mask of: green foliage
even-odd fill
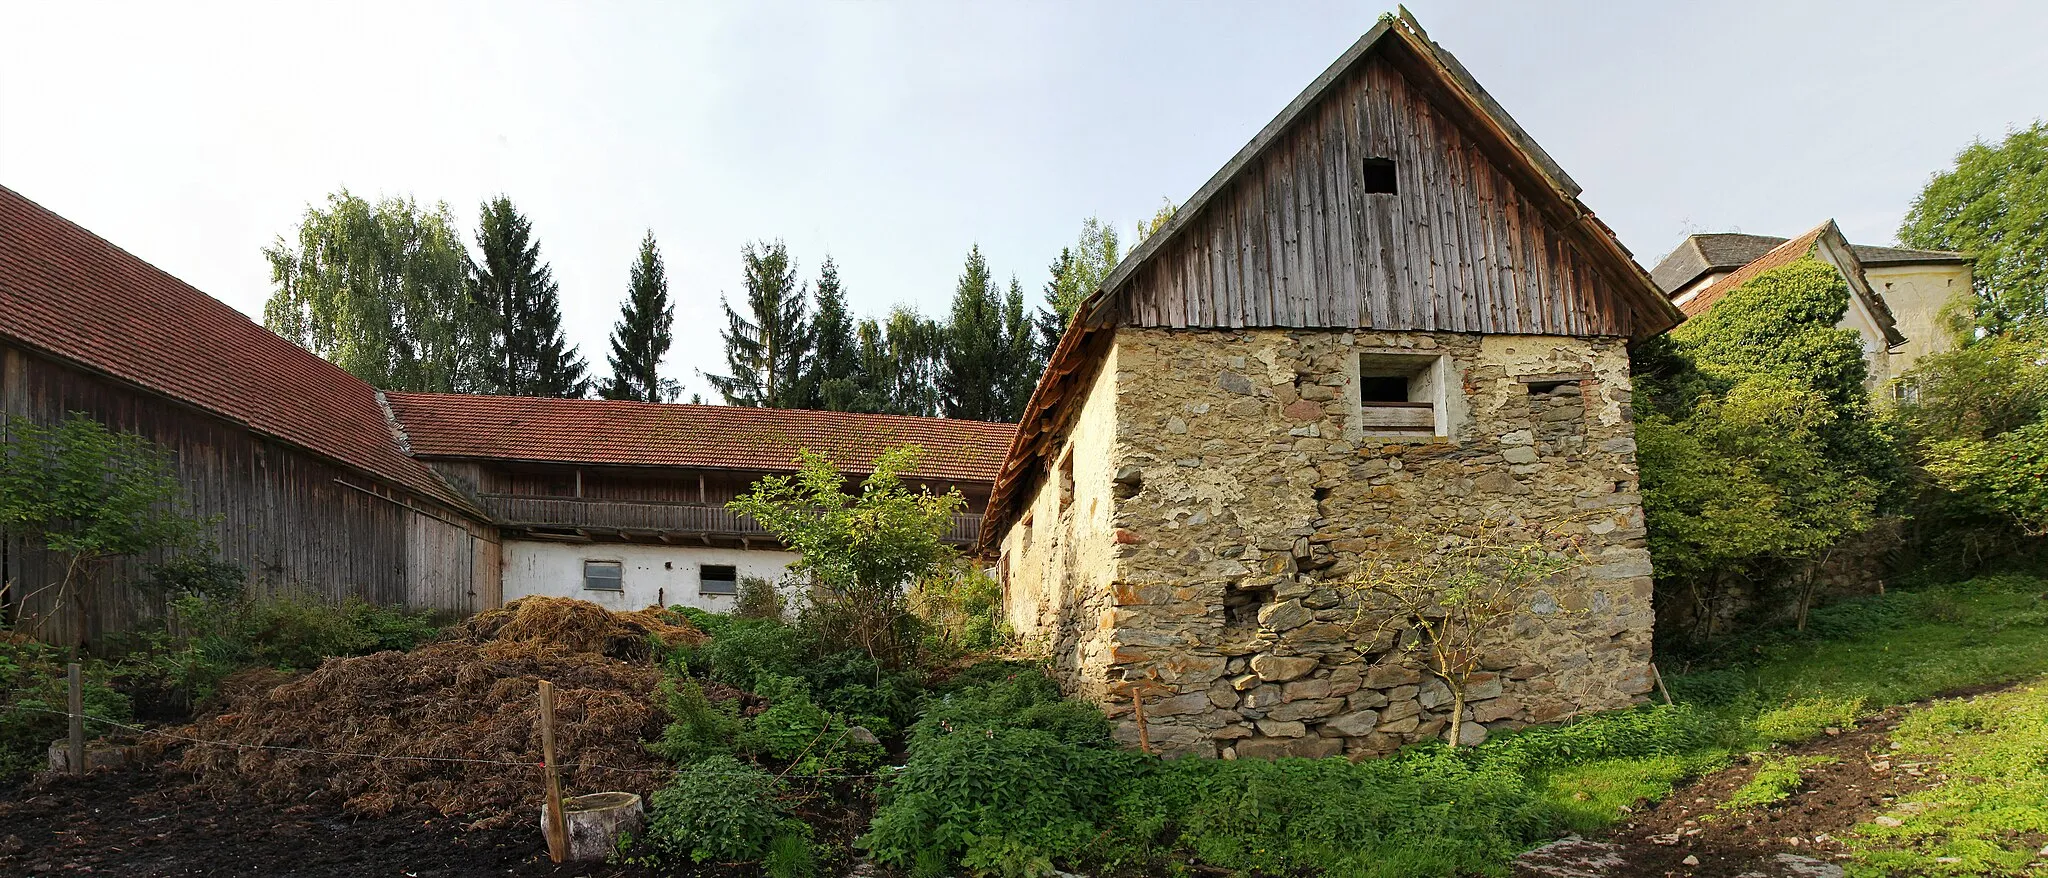
[[[2034,328],[2048,321],[2048,236],[2042,233],[2048,226],[2048,123],[2039,122],[2011,132],[1995,145],[1976,141],[1956,156],[1954,168],[1935,175],[1909,209],[1899,228],[1899,239],[1905,246],[1970,252],[1974,259],[1976,325],[1995,334],[2018,328]]]
[[[1042,367],[1036,359],[1037,349],[1033,326],[1024,311],[1022,288],[1013,276],[1007,294],[1001,293],[977,244],[970,250],[956,288],[949,322],[945,325],[939,381],[944,417],[1010,423],[1020,417]]]
[[[848,724],[862,726],[879,736],[890,736],[907,727],[916,719],[924,692],[917,676],[909,671],[886,669],[862,650],[845,650],[808,662],[804,668],[805,679],[823,707],[843,716]]]
[[[1959,494],[1973,504],[2007,518],[2032,537],[2048,535],[2048,421],[2038,421],[1985,440],[1958,438],[1935,442],[1926,447],[1926,468],[1944,487]]]
[[[653,793],[646,834],[636,841],[633,858],[654,863],[735,863],[760,861],[769,855],[779,836],[808,837],[808,827],[791,817],[778,799],[783,786],[772,774],[727,756],[713,756],[681,770],[667,786]],[[787,862],[789,854],[780,855]]]
[[[956,864],[978,874],[1049,875],[1054,863],[1078,855],[1091,841],[1119,790],[1145,758],[1108,747],[1078,747],[1042,730],[1026,728],[996,728],[935,733],[914,744],[908,764],[882,795],[882,803],[861,842],[879,862],[913,870],[924,877],[944,874]]]
[[[806,286],[797,279],[797,266],[782,241],[748,243],[743,250],[743,283],[745,287],[743,310],[737,310],[721,296],[727,325],[722,331],[728,374],[703,376],[719,391],[727,405],[792,408],[804,403],[804,373],[813,348]]]
[[[784,610],[784,602],[776,584],[762,577],[754,576],[742,576],[737,584],[737,595],[732,615],[743,619],[772,620],[781,621]]]
[[[2037,875],[2040,840],[2048,834],[2048,762],[2042,755],[2042,742],[2048,739],[2048,682],[2038,681],[2006,692],[1943,702],[1908,715],[1892,733],[1902,759],[1939,760],[1943,783],[1901,797],[1898,826],[1858,825],[1850,842],[1861,862],[1852,872],[1860,876],[1960,874],[1983,875]]]
[[[664,675],[657,692],[671,721],[659,740],[648,744],[649,750],[679,766],[687,766],[711,757],[731,753],[742,727],[735,700],[715,705],[708,700],[700,686],[687,675]]]
[[[433,613],[380,606],[352,598],[336,605],[310,593],[232,594],[185,592],[172,597],[169,628],[145,636],[145,646],[122,659],[122,676],[138,685],[167,693],[172,701],[188,705],[209,695],[220,681],[237,671],[256,666],[298,671],[314,668],[329,657],[361,655],[388,650],[408,650],[439,635],[441,627]]]
[[[746,691],[756,691],[766,675],[798,676],[808,648],[801,634],[793,628],[774,620],[732,618],[705,630],[713,636],[699,651],[695,664],[703,664],[712,678]]]
[[[1964,438],[1985,440],[2041,420],[2048,411],[2048,333],[2033,337],[1995,334],[1920,358],[1902,381],[1913,389],[1913,398],[1899,405],[1897,415],[1909,439],[1915,443]]]
[[[802,377],[801,407],[834,411],[883,411],[887,401],[877,398],[865,369],[856,335],[856,322],[848,307],[836,264],[829,256],[823,262],[815,288],[815,316],[812,322],[812,353]]]
[[[1099,288],[1121,259],[1120,245],[1115,227],[1092,216],[1083,221],[1078,239],[1074,246],[1062,248],[1061,255],[1050,267],[1051,278],[1044,288],[1045,305],[1038,310],[1035,318],[1039,334],[1040,360],[1049,357],[1082,300]]]
[[[281,237],[264,250],[275,289],[264,307],[264,325],[381,389],[481,393],[494,387],[486,372],[491,313],[474,305],[467,291],[469,260],[454,217],[445,202],[424,209],[409,197],[390,197],[373,204],[344,190],[328,195],[325,207],[308,207],[292,240]]]
[[[1752,778],[1719,805],[1717,809],[1728,812],[1738,812],[1766,807],[1782,801],[1798,790],[1803,782],[1803,772],[1808,768],[1837,762],[1833,756],[1794,756],[1786,755],[1762,757]]]
[[[0,632],[0,783],[11,783],[31,772],[45,768],[49,743],[65,736],[69,725],[65,652],[53,646],[10,633]],[[111,671],[105,664],[95,661],[82,662],[82,700],[85,714],[122,723],[132,716],[129,698],[111,687]],[[116,730],[97,721],[86,722],[87,736],[96,736]]]
[[[863,410],[891,414],[936,417],[941,411],[937,385],[945,333],[943,325],[922,316],[908,306],[896,306],[883,319],[864,318],[856,325],[855,336],[859,354],[860,397]]]
[[[1809,256],[1757,276],[1672,332],[1640,347],[1636,361],[1641,416],[1637,432],[1644,504],[1651,551],[1668,598],[1696,605],[1709,620],[1729,581],[1776,582],[1787,572],[1812,563],[1845,538],[1871,527],[1902,476],[1902,464],[1892,438],[1873,417],[1864,383],[1867,376],[1856,332],[1835,328],[1848,306],[1848,288],[1837,269]]]
[[[1012,728],[1043,732],[1064,744],[1081,747],[1112,747],[1109,723],[1098,708],[1080,701],[1064,699],[1054,684],[1041,673],[1017,674],[1004,680],[968,686],[926,698],[924,713],[912,730],[910,744],[912,751],[943,736],[975,730],[990,732]]]
[[[844,492],[845,477],[826,456],[802,451],[796,477],[768,476],[757,481],[751,491],[728,504],[729,510],[752,518],[802,556],[792,569],[816,582],[805,623],[829,649],[860,648],[892,668],[906,663],[915,645],[906,635],[905,589],[951,564],[957,552],[943,540],[965,501],[957,491],[935,496],[927,490],[912,491],[903,484],[903,475],[914,470],[923,452],[911,445],[884,451],[856,496]]]
[[[1000,584],[972,564],[964,563],[919,581],[907,597],[911,611],[924,622],[930,633],[927,646],[943,653],[957,654],[992,649],[1011,636],[1003,615]]]
[[[770,675],[762,677],[757,694],[771,703],[767,709],[749,719],[737,738],[738,749],[754,757],[788,763],[799,774],[820,774],[864,769],[878,762],[884,753],[879,745],[860,742],[848,733],[849,725],[844,718],[826,711],[815,704],[805,683],[797,678]]]
[[[659,376],[659,366],[671,346],[674,310],[669,298],[665,266],[653,235],[649,230],[642,242],[636,259],[630,270],[627,296],[613,329],[608,362],[614,374],[600,386],[599,393],[605,399],[651,402],[671,402],[680,394],[680,384]]]
[[[192,518],[170,452],[138,434],[112,431],[85,413],[77,411],[49,428],[15,416],[0,421],[6,440],[0,444],[0,527],[83,562],[111,556],[136,554],[157,550],[187,550],[201,547],[203,534],[213,522]]]
[[[567,340],[562,329],[558,286],[532,232],[532,223],[503,195],[482,203],[476,239],[480,259],[472,266],[469,289],[473,306],[489,314],[482,356],[491,392],[519,396],[582,398],[589,391],[585,360]]]

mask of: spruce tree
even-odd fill
[[[1000,294],[977,244],[970,252],[956,288],[950,319],[942,333],[940,388],[945,417],[990,421],[1011,421],[1017,416],[1037,377],[1033,324],[1025,316],[1021,286],[1013,277],[1007,295]]]
[[[727,375],[704,375],[729,405],[788,408],[801,405],[804,366],[811,358],[810,328],[807,319],[808,290],[797,279],[797,270],[783,242],[779,241],[750,243],[743,249],[743,283],[746,289],[743,315],[721,297],[728,324],[721,332],[726,349]]]
[[[1060,340],[1078,302],[1064,295],[1063,290],[1073,271],[1074,261],[1072,247],[1063,248],[1059,257],[1049,267],[1050,278],[1044,288],[1045,305],[1036,311],[1034,321],[1038,335],[1039,354],[1042,359],[1048,359]]]
[[[580,398],[588,394],[587,366],[580,354],[568,343],[562,330],[558,289],[548,265],[540,259],[540,246],[533,238],[531,223],[502,195],[483,204],[476,239],[481,256],[473,266],[470,285],[473,304],[491,315],[492,326],[485,349],[488,379],[493,392],[510,395]]]
[[[1118,236],[1113,226],[1101,223],[1098,218],[1092,216],[1084,220],[1075,246],[1063,249],[1061,255],[1050,267],[1051,278],[1045,288],[1045,306],[1037,311],[1040,357],[1049,357],[1082,300],[1097,290],[1115,268],[1121,256]]]
[[[1025,309],[1023,287],[1013,274],[1004,302],[1003,310],[1004,356],[1007,380],[1003,384],[1001,420],[1013,422],[1020,418],[1045,366],[1045,358],[1040,354],[1037,325]]]
[[[941,414],[939,383],[946,328],[905,306],[897,306],[884,321],[861,319],[856,334],[861,366],[856,380],[863,410],[883,413],[932,417]]]
[[[605,399],[662,402],[674,400],[680,391],[674,382],[661,379],[657,370],[672,341],[671,329],[674,313],[668,296],[665,266],[653,235],[650,230],[641,243],[638,256],[630,271],[628,294],[611,337],[611,352],[608,358],[613,374],[599,392]]]
[[[812,351],[805,373],[801,395],[803,407],[835,411],[871,411],[872,403],[862,399],[860,376],[861,360],[856,340],[854,320],[847,309],[845,297],[834,260],[827,257],[820,269],[820,275],[815,288],[816,315],[812,322]]]

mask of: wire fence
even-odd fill
[[[321,750],[314,748],[205,739],[130,724],[88,714],[79,714],[85,721],[144,735],[195,745],[247,750],[277,751],[337,758],[489,765],[535,769],[545,769],[544,761],[528,761]],[[580,771],[598,770],[637,774],[676,775],[685,773],[702,776],[743,776],[737,772],[709,772],[688,768],[634,768],[600,765],[563,760],[557,768],[574,768]],[[892,771],[865,773],[805,773],[803,777],[834,780],[873,779],[893,776]],[[25,705],[4,705],[0,709],[70,717],[71,712]]]

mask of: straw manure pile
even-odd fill
[[[478,829],[533,819],[540,789],[539,680],[555,684],[557,745],[567,794],[620,790],[646,795],[666,780],[664,763],[644,749],[641,741],[657,737],[668,720],[654,697],[660,674],[648,661],[650,633],[672,644],[702,642],[701,633],[663,621],[656,611],[617,615],[585,602],[529,597],[453,628],[452,638],[413,650],[327,660],[319,669],[272,686],[249,686],[223,700],[218,714],[201,719],[183,733],[204,740],[362,755],[346,756],[253,747],[186,746],[179,763],[201,787],[246,789],[271,802],[333,805],[375,817],[411,807],[478,817]],[[473,762],[408,759],[421,756]]]

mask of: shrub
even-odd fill
[[[910,761],[884,793],[867,835],[859,841],[879,862],[913,870],[918,876],[939,876],[956,865],[978,873],[1009,875],[1049,875],[1054,863],[1069,860],[1084,850],[1095,836],[1120,788],[1148,761],[1145,757],[1114,749],[1077,746],[1039,729],[1010,728],[990,730],[977,729],[928,736],[913,746]]]
[[[433,613],[376,605],[352,598],[337,605],[303,592],[232,596],[187,592],[173,597],[168,628],[143,636],[144,647],[124,659],[121,671],[136,687],[160,691],[173,704],[188,705],[209,695],[219,680],[250,666],[303,671],[317,666],[327,658],[367,654],[387,650],[408,650],[437,635],[441,629]]]
[[[733,618],[720,625],[709,641],[697,653],[711,678],[750,692],[756,690],[762,677],[770,675],[801,676],[802,659],[808,651],[799,632],[777,621]]]
[[[0,690],[6,693],[0,704],[0,782],[8,782],[44,766],[48,744],[68,734],[67,680],[64,653],[56,647],[9,632],[0,632]],[[131,718],[129,699],[109,686],[108,668],[100,662],[84,661],[82,695],[85,714],[121,722]],[[86,726],[88,735],[103,734],[114,729],[90,720]]]
[[[759,576],[744,576],[738,581],[735,607],[732,614],[734,618],[782,621],[784,612],[784,601],[775,583]]]
[[[848,723],[816,705],[802,681],[796,678],[770,675],[763,677],[758,694],[771,702],[769,707],[749,720],[739,736],[738,747],[752,756],[793,763],[793,770],[806,774],[862,768],[877,762],[883,754],[879,745],[855,740],[848,732]]]
[[[1659,705],[1590,716],[1568,725],[1531,728],[1501,736],[1473,753],[1474,762],[1530,773],[1567,765],[1622,758],[1637,758],[1674,755],[1693,751],[1712,741],[1716,727],[1711,718],[1687,704],[1673,706]]]
[[[923,688],[914,674],[884,668],[862,650],[846,650],[809,662],[805,668],[807,682],[823,707],[843,715],[849,724],[863,726],[878,735],[893,735],[914,722],[923,696]]]
[[[715,706],[706,697],[701,687],[691,677],[665,675],[657,690],[671,721],[658,741],[648,743],[649,750],[677,765],[686,766],[714,756],[732,752],[741,727],[734,700]]]
[[[659,863],[753,862],[766,858],[779,836],[807,837],[808,827],[789,816],[778,800],[781,789],[778,779],[757,767],[726,756],[713,756],[679,772],[669,785],[653,794],[646,834],[636,842],[634,858]]]
[[[909,745],[914,753],[919,746],[942,736],[966,730],[992,730],[1023,729],[1045,732],[1068,746],[1112,747],[1109,722],[1096,706],[1062,698],[1054,683],[1036,673],[1018,675],[1002,681],[968,687],[928,698],[923,716],[913,728]]]

